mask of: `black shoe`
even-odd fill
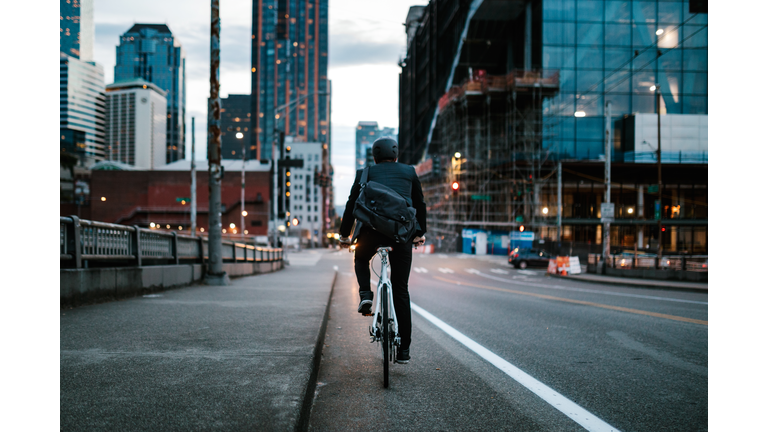
[[[406,349],[402,350],[398,350],[397,353],[396,357],[395,362],[399,364],[408,364],[410,359],[409,350],[410,349]]]
[[[368,300],[364,299],[360,302],[358,309],[358,312],[364,315],[369,315],[371,314],[372,304],[372,300]]]

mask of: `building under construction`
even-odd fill
[[[608,51],[596,57],[581,56],[586,50],[576,45],[590,43],[603,47],[614,42],[607,34],[597,33],[601,41],[591,42],[591,31],[598,32],[604,27],[587,25],[577,41],[552,39],[565,32],[562,23],[570,19],[585,22],[611,20],[608,7],[571,17],[561,2],[546,0],[433,0],[426,6],[412,6],[406,19],[407,55],[401,60],[399,141],[401,162],[417,166],[428,208],[428,230],[437,250],[504,254],[512,242],[581,249],[577,252],[599,252],[603,240],[600,208],[606,199],[605,152],[607,139],[612,156],[614,221],[610,226],[610,245],[625,249],[655,250],[661,240],[665,251],[700,253],[707,249],[707,180],[706,107],[701,108],[701,97],[662,92],[663,110],[680,116],[660,116],[671,132],[678,123],[688,129],[687,142],[699,147],[691,149],[681,146],[669,132],[659,133],[664,147],[658,172],[651,149],[656,143],[656,130],[647,127],[655,106],[648,102],[643,63],[617,75],[639,88],[620,94],[608,93],[610,84],[621,85],[614,71],[608,69]],[[634,47],[648,39],[653,54],[657,52],[651,35],[639,35]],[[663,179],[662,193],[652,191],[660,172]],[[615,112],[603,111],[607,100],[614,100]],[[620,16],[614,26],[632,26]],[[633,52],[640,59],[645,48]],[[706,51],[706,39],[697,42]],[[680,48],[668,46],[669,53]],[[682,65],[682,69],[702,66]],[[660,198],[657,210],[653,201]]]

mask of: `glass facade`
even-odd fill
[[[168,163],[185,158],[185,138],[186,72],[184,51],[169,29],[165,24],[136,24],[120,37],[120,44],[116,49],[116,62],[114,74],[115,81],[125,81],[140,78],[155,84],[166,92],[167,98],[166,163]]]
[[[255,149],[248,151],[249,145],[248,140],[251,116],[250,109],[250,95],[237,95],[231,94],[226,98],[221,98],[221,157],[224,159],[242,159],[243,143],[245,142],[246,154],[248,159],[255,159]],[[242,133],[243,138],[237,139],[237,133]]]
[[[95,31],[93,17],[93,0],[60,0],[60,52],[69,56],[84,60],[93,60],[93,44]]]
[[[656,84],[660,86],[661,97],[660,110],[661,114],[707,114],[708,47],[707,14],[690,14],[688,1],[670,0],[643,1],[633,0],[542,0],[542,68],[548,71],[559,71],[560,91],[557,96],[544,102],[544,144],[550,151],[568,159],[596,159],[604,153],[604,109],[606,101],[610,101],[612,118],[617,119],[632,113],[656,113],[655,93],[649,89]],[[615,144],[619,134],[614,130]]]
[[[254,2],[253,14],[252,51],[251,149],[253,157],[271,159],[272,143],[275,138],[275,129],[281,130],[298,141],[329,142],[330,124],[330,97],[321,94],[329,91],[329,82],[327,78],[328,24],[328,0],[263,0]]]
[[[104,137],[105,131],[105,89],[103,68],[95,62],[86,62],[60,53],[60,125],[62,145],[62,150],[73,153],[79,157],[81,164],[88,166],[94,163],[105,159]]]
[[[391,137],[397,139],[394,128],[386,128],[379,129],[377,122],[363,121],[359,121],[356,130],[356,169],[358,170],[375,164],[371,150],[373,142],[380,137]]]

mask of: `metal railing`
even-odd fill
[[[165,264],[169,261],[178,265],[181,260],[203,263],[208,259],[208,237],[193,237],[170,232],[80,219],[76,216],[60,217],[60,258],[63,263],[74,264],[73,268],[83,268],[89,262],[121,262],[130,261],[132,265],[139,266],[158,263]],[[283,259],[283,249],[262,247],[241,242],[223,240],[222,245],[223,258],[225,262],[264,262],[279,261]]]
[[[708,272],[708,255],[662,255],[658,268],[664,270],[688,271],[703,272]],[[639,254],[637,257],[627,254],[618,254],[616,255],[610,255],[606,262],[609,268],[626,269],[640,269],[645,268],[649,269],[656,268],[657,256],[644,256]],[[597,264],[602,260],[602,256],[598,254],[588,254],[588,264],[593,265]]]

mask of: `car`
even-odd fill
[[[548,252],[539,249],[515,248],[509,252],[508,263],[519,269],[525,269],[529,267],[547,267],[551,256]]]

